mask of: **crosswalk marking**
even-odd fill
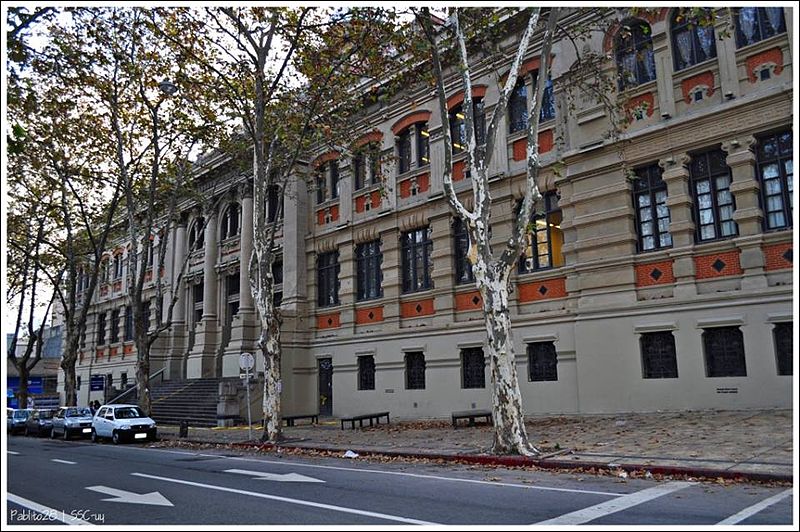
[[[761,511],[766,508],[775,504],[792,494],[792,489],[788,489],[786,490],[746,508],[735,514],[717,523],[719,525],[734,525]]]
[[[694,484],[690,482],[672,482],[643,490],[592,506],[537,523],[547,525],[577,525],[587,523],[595,519],[630,508],[668,494],[685,488]]]

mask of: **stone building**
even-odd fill
[[[790,407],[792,386],[793,158],[793,32],[791,7],[733,9],[733,21],[722,8],[713,26],[689,25],[668,8],[638,19],[609,19],[608,32],[596,35],[587,47],[610,56],[605,68],[619,82],[619,101],[630,119],[620,141],[609,141],[607,111],[592,98],[578,98],[578,109],[570,110],[560,79],[577,61],[571,44],[559,41],[553,46],[551,80],[541,116],[541,189],[544,194],[513,284],[511,311],[524,408],[527,413],[583,413],[717,408],[722,409]],[[450,127],[457,145],[461,136],[463,91],[454,73],[447,80],[450,123],[443,125],[431,89],[413,87],[387,105],[365,110],[363,136],[352,139],[355,156],[332,151],[310,154],[305,171],[317,181],[310,190],[301,178],[280,198],[270,197],[267,212],[284,200],[286,213],[278,223],[282,259],[277,271],[283,317],[283,411],[344,415],[385,409],[400,417],[444,417],[454,410],[491,405],[483,351],[485,336],[480,299],[465,261],[466,237],[450,212],[442,192],[443,127]],[[252,247],[253,201],[246,175],[221,159],[215,169],[197,178],[209,206],[186,205],[182,222],[171,234],[165,279],[174,279],[190,247],[201,238],[203,248],[190,254],[174,327],[154,348],[153,369],[163,368],[166,381],[237,377],[239,353],[253,350],[258,326],[246,274],[239,261]],[[123,385],[135,375],[131,324],[125,310],[124,248],[110,252],[109,273],[98,291],[77,371],[84,384],[96,373]],[[539,67],[535,42],[521,68],[522,77],[499,129],[492,168],[492,237],[500,244],[507,237],[524,182],[526,105]],[[498,81],[509,69],[485,57],[473,65],[476,114],[489,114],[498,97]],[[463,152],[454,146],[454,181],[462,198],[472,194]],[[501,44],[513,52],[513,38]]]

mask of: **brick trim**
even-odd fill
[[[400,197],[404,199],[410,197],[411,197],[411,187],[412,183],[415,179],[419,188],[419,192],[423,193],[429,190],[430,186],[430,176],[428,173],[424,173],[417,176],[404,180],[399,183]]]
[[[379,307],[362,308],[356,309],[355,322],[357,324],[366,324],[382,322],[384,320],[383,311],[384,306],[377,306]]]
[[[460,293],[455,295],[455,307],[457,312],[466,311],[483,310],[483,301],[479,291],[477,290],[468,292]]]
[[[655,109],[655,98],[653,92],[648,92],[632,98],[625,104],[625,109],[628,116],[631,120],[635,120],[634,109],[642,104],[647,103],[646,116],[650,118],[653,114]]]
[[[462,180],[466,178],[466,174],[465,167],[466,163],[464,159],[453,163],[452,178],[452,182],[457,182]]]
[[[697,87],[707,87],[706,95],[711,96],[715,92],[714,87],[714,76],[712,71],[707,71],[685,79],[681,81],[681,88],[685,103],[690,104],[693,102],[692,95]]]
[[[566,285],[566,277],[561,277],[547,280],[518,284],[519,295],[517,300],[521,303],[531,302],[541,300],[562,298],[567,296]]]
[[[452,110],[455,107],[463,102],[465,94],[464,90],[462,90],[448,97],[447,102],[447,106],[448,110]],[[473,99],[479,98],[483,98],[485,96],[487,89],[487,85],[476,85],[472,87],[472,93]]]
[[[341,154],[338,151],[332,150],[324,153],[315,158],[312,163],[312,167],[316,168],[322,164],[331,160],[334,160],[339,158]]]
[[[326,314],[317,316],[317,329],[327,329],[336,328],[340,327],[340,312],[336,312],[334,313]]]
[[[430,111],[417,111],[406,115],[394,123],[391,128],[392,133],[396,136],[402,131],[412,124],[420,122],[428,122],[432,114]]]
[[[756,69],[760,70],[765,65],[774,64],[774,74],[779,75],[783,69],[783,55],[782,51],[779,47],[775,47],[746,58],[746,65],[747,73],[750,83],[756,83],[758,80],[758,76],[756,76]]]
[[[793,268],[793,244],[790,242],[778,244],[762,246],[762,252],[764,256],[765,270],[770,271]]]
[[[656,285],[671,284],[675,282],[673,270],[673,260],[661,261],[643,264],[639,264],[635,266],[636,284],[637,287],[644,287]]]
[[[375,142],[381,142],[383,138],[383,133],[379,131],[375,130],[363,135],[356,140],[353,145],[354,148],[359,148],[367,144]]]
[[[435,313],[434,306],[434,298],[405,302],[401,302],[401,318],[413,318],[423,316],[432,315]]]
[[[737,275],[743,274],[740,264],[739,257],[740,252],[736,249],[735,251],[715,253],[713,254],[694,257],[695,267],[695,278],[699,280]],[[719,268],[715,267],[717,264]]]

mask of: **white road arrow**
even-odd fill
[[[299,482],[322,483],[326,481],[294,473],[284,474],[276,474],[257,471],[237,469],[229,469],[224,472],[230,473],[246,475],[250,476],[254,479],[261,480],[267,480],[281,482]]]
[[[161,506],[174,506],[170,501],[158,492],[154,492],[142,494],[116,489],[105,486],[92,486],[85,489],[113,496],[112,498],[102,499],[104,501],[135,504],[141,504]]]

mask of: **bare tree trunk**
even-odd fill
[[[259,339],[259,344],[265,363],[264,375],[265,379],[263,400],[262,404],[264,415],[264,432],[261,440],[273,442],[278,442],[281,437],[282,418],[281,413],[281,370],[280,321],[274,314],[274,307],[271,315],[261,316],[262,333]]]
[[[533,455],[539,452],[529,443],[524,423],[521,395],[514,356],[514,349],[508,301],[508,284],[502,280],[492,279],[481,286],[488,343],[492,388],[493,420],[495,430],[492,451],[496,454],[510,454]]]
[[[141,329],[137,328],[135,340],[137,351],[136,377],[137,387],[138,405],[144,412],[147,416],[151,416],[151,411],[152,405],[149,379],[150,369],[149,344],[146,332],[142,332]]]
[[[74,361],[71,363],[66,357],[61,361],[61,366],[64,373],[64,379],[65,387],[64,385],[65,395],[64,406],[77,406],[77,401],[76,374]],[[91,384],[87,383],[87,387]]]
[[[26,363],[25,363],[15,365],[19,375],[19,385],[17,394],[18,402],[18,408],[27,409],[28,387],[29,370]]]

